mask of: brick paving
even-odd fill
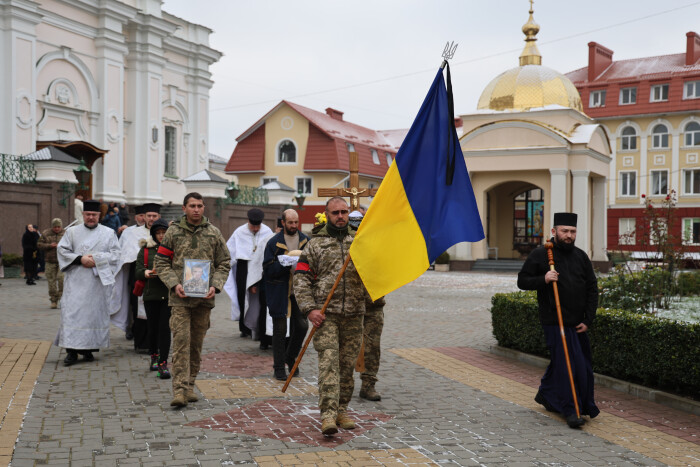
[[[229,320],[229,301],[219,294],[205,342],[203,372],[196,384],[201,400],[177,411],[170,408],[170,381],[159,380],[148,369],[148,356],[135,353],[121,331],[111,330],[111,347],[96,354],[96,362],[63,367],[64,351],[49,345],[58,328],[59,310],[50,310],[45,280],[30,288],[19,279],[2,280],[0,295],[0,372],[14,359],[17,373],[24,364],[20,383],[7,376],[1,379],[0,398],[5,415],[0,430],[0,465],[6,464],[12,454],[12,466],[46,465],[218,465],[553,465],[592,466],[700,465],[699,417],[606,388],[597,387],[597,401],[603,413],[580,430],[570,430],[558,416],[546,412],[532,400],[543,369],[489,353],[495,342],[490,329],[490,298],[494,292],[515,290],[515,274],[429,273],[388,297],[378,389],[384,396],[381,402],[370,402],[354,398],[349,407],[359,422],[359,430],[340,432],[340,437],[330,442],[318,438],[316,356],[311,347],[301,365],[301,378],[295,378],[286,394],[280,393],[281,383],[272,378],[271,351],[261,351],[256,342],[238,337],[237,324]]]

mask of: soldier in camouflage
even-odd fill
[[[365,371],[360,376],[362,383],[359,395],[361,398],[372,401],[377,401],[381,400],[381,396],[375,389],[380,362],[380,356],[381,352],[380,345],[381,336],[384,322],[384,307],[386,303],[384,297],[382,297],[373,302],[369,298],[366,304],[366,310],[364,315],[363,326],[364,361]]]
[[[63,228],[61,218],[54,218],[52,221],[52,227],[43,231],[38,241],[38,248],[45,251],[45,263],[46,261],[45,275],[48,281],[51,306],[52,309],[56,309],[63,293],[63,286],[64,276],[59,267],[57,255],[57,246],[66,232]]]
[[[317,329],[313,339],[314,347],[318,353],[319,365],[319,405],[322,421],[322,433],[327,436],[337,433],[339,426],[344,429],[354,429],[355,423],[347,414],[347,407],[354,390],[353,372],[362,341],[362,324],[367,292],[351,260],[327,308],[325,315],[321,313],[321,309],[349,252],[354,232],[348,225],[348,204],[342,197],[333,197],[326,204],[327,224],[317,232],[307,245],[297,265],[294,277],[294,290],[300,310]]]
[[[194,383],[200,367],[203,339],[210,326],[210,313],[215,304],[214,295],[222,290],[230,269],[230,256],[225,240],[218,229],[209,223],[208,219],[203,216],[204,208],[202,196],[193,192],[185,196],[183,206],[184,214],[179,221],[171,225],[161,243],[155,261],[155,268],[158,272],[160,279],[170,291],[169,304],[172,308],[170,323],[173,338],[172,343],[172,355],[173,398],[170,405],[176,407],[186,406],[188,402],[195,402],[199,399],[194,392]],[[206,296],[199,298],[187,296],[182,285],[184,262],[185,258],[212,261],[208,292]]]

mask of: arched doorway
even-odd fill
[[[37,150],[41,149],[48,146],[53,146],[59,148],[79,160],[83,159],[86,165],[91,171],[87,190],[80,190],[76,191],[75,195],[82,195],[84,200],[92,199],[93,193],[93,165],[96,161],[104,156],[108,151],[97,147],[85,141],[39,141],[37,144]]]
[[[488,248],[498,248],[498,259],[522,259],[533,249],[542,243],[544,233],[545,215],[545,193],[543,189],[529,182],[521,181],[507,181],[492,187],[486,192],[487,209],[486,232]]]

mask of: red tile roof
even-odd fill
[[[692,65],[685,65],[686,53],[676,54],[615,61],[598,77],[593,82],[602,84],[612,82],[630,80],[637,81],[663,79],[678,76],[700,74],[700,61]],[[588,67],[585,67],[565,74],[575,85],[584,83],[588,81]]]
[[[269,116],[285,104],[309,121],[309,137],[304,167],[305,172],[322,171],[349,172],[349,152],[346,143],[352,143],[358,155],[361,175],[380,178],[384,176],[388,168],[386,153],[391,154],[392,160],[397,152],[397,137],[387,138],[380,132],[349,122],[342,120],[342,113],[334,109],[328,111],[336,117],[287,101],[282,101],[236,139],[238,144],[225,171],[234,173],[246,171],[251,171],[251,167],[259,167],[259,170],[264,170],[264,136],[262,150],[245,148],[239,151],[240,146],[249,146],[248,140],[255,137],[262,129],[264,135],[264,123]],[[372,152],[373,148],[377,153],[379,164],[374,163]],[[252,158],[260,159],[258,163],[253,163]]]
[[[244,145],[242,141],[235,148],[225,168],[225,173],[264,173],[265,169],[264,165],[265,143],[265,126],[263,121],[245,140]]]

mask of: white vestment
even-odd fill
[[[235,230],[227,242],[227,246],[231,256],[231,270],[224,289],[231,299],[232,306],[231,319],[235,321],[239,320],[241,315],[241,307],[238,301],[236,279],[237,259],[248,260],[245,302],[243,306],[244,323],[248,328],[257,332],[257,322],[260,311],[260,290],[254,295],[248,289],[262,279],[264,250],[268,240],[273,233],[269,227],[262,223],[257,233],[253,234],[246,223]]]
[[[83,201],[79,199],[76,198],[74,201],[74,214],[75,220],[74,222],[78,223],[78,224],[83,222]]]
[[[87,228],[83,223],[68,229],[56,248],[59,266],[65,275],[63,295],[61,301],[61,324],[55,343],[61,347],[79,350],[87,350],[109,347],[109,328],[110,320],[109,299],[115,284],[114,277],[120,253],[120,249],[114,230],[99,224],[93,229]],[[92,268],[86,268],[81,264],[71,265],[78,256],[92,255],[96,265]]]
[[[150,237],[150,232],[145,226],[130,226],[122,232],[119,242],[121,252],[117,267],[116,284],[113,290],[110,302],[111,319],[113,324],[124,331],[128,330],[127,329],[129,318],[129,302],[132,292],[129,287],[129,272],[131,265],[136,259],[140,250],[139,243],[141,239]],[[145,317],[145,312],[142,297],[138,297],[139,312]]]

